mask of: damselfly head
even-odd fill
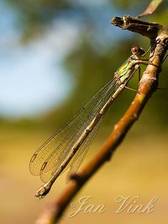
[[[131,53],[134,55],[140,56],[144,54],[146,52],[142,49],[144,48],[140,48],[138,45],[131,48]]]

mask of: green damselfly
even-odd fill
[[[87,141],[94,131],[99,122],[105,113],[114,101],[118,96],[127,86],[128,81],[132,78],[135,72],[140,68],[140,64],[148,64],[144,58],[144,50],[137,46],[131,49],[132,54],[126,61],[114,74],[114,78],[111,80],[97,92],[74,119],[67,125],[53,136],[46,141],[33,155],[30,161],[29,167],[30,171],[33,175],[39,175],[41,179],[45,184],[37,191],[36,196],[40,198],[46,195],[50,190],[53,184],[57,178],[66,168],[70,166],[70,173],[75,173],[83,159],[83,158],[86,153],[86,149],[84,147]]]

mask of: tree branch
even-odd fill
[[[116,17],[112,18],[112,24],[116,26],[119,26],[120,28],[128,30],[134,32],[138,33],[151,39],[155,39],[157,37],[159,29],[160,31],[162,27],[162,25],[155,23],[151,23],[140,20],[138,18],[129,16],[125,16],[123,17]]]
[[[117,147],[122,141],[130,128],[138,118],[149,98],[157,88],[158,76],[161,70],[161,66],[164,57],[168,48],[168,26],[164,27],[158,24],[154,23],[147,23],[132,17],[115,17],[112,21],[113,24],[122,28],[135,32],[139,33],[151,39],[151,50],[149,63],[140,81],[138,91],[127,111],[115,126],[112,133],[93,159],[89,162],[82,168],[78,174],[69,179],[68,183],[63,191],[49,206],[42,214],[37,223],[42,224],[57,223],[63,214],[63,213],[73,198],[93,175],[105,162],[110,160],[110,159]]]

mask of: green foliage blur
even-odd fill
[[[62,65],[66,70],[68,75],[75,79],[76,84],[73,91],[66,100],[58,107],[56,106],[51,112],[35,121],[24,120],[16,122],[16,126],[29,126],[34,128],[34,126],[42,126],[56,128],[60,126],[72,116],[95,92],[99,88],[107,81],[112,78],[114,72],[130,54],[130,48],[136,43],[147,49],[150,43],[143,37],[136,35],[126,35],[125,31],[120,32],[121,37],[114,41],[112,35],[108,40],[104,38],[100,28],[97,30],[97,23],[101,23],[101,17],[96,19],[95,18],[98,14],[93,6],[89,6],[89,3],[82,4],[80,1],[70,0],[60,0],[56,1],[52,0],[6,0],[9,6],[16,10],[18,18],[18,26],[21,32],[21,44],[30,42],[37,37],[42,36],[47,28],[53,21],[62,18],[68,23],[68,19],[72,16],[74,20],[78,20],[82,19],[81,27],[78,41],[75,46],[64,59]],[[150,122],[156,129],[159,124],[166,128],[168,105],[168,91],[164,90],[158,90],[150,101],[143,116],[145,121]],[[117,1],[108,1],[110,11],[111,10],[117,10],[124,15],[125,14],[136,15],[142,11],[147,6],[147,2],[145,0],[140,2],[132,0],[127,1],[123,0]],[[167,21],[168,9],[165,7],[166,3],[163,3],[154,15],[147,18],[148,20],[165,24]],[[122,98],[121,96],[120,102],[116,105],[114,117],[118,118],[121,110],[123,113],[129,103],[129,99],[135,94],[126,92]],[[163,66],[159,87],[163,88],[167,88],[168,84],[167,72],[168,64],[166,61]],[[109,21],[106,21],[115,36],[116,28],[113,28]],[[137,88],[138,80],[136,79],[133,83],[133,88]],[[110,112],[105,123],[108,124],[111,119]],[[103,12],[103,8],[102,6],[101,15]]]

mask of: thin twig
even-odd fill
[[[112,133],[93,159],[89,162],[82,168],[78,174],[69,179],[69,181],[62,193],[57,197],[41,215],[37,222],[39,224],[49,224],[57,223],[63,214],[65,210],[74,197],[86,183],[93,175],[105,162],[109,161],[117,147],[122,141],[130,128],[138,118],[149,98],[157,88],[158,78],[161,69],[161,65],[164,57],[168,48],[168,27],[162,27],[161,25],[144,22],[137,19],[132,19],[132,17],[125,17],[121,18],[117,17],[120,24],[114,24],[126,29],[133,31],[133,27],[135,27],[135,32],[141,33],[143,35],[150,37],[152,46],[149,64],[146,69],[140,81],[138,91],[127,111],[115,126]],[[147,29],[147,26],[152,26],[152,29]],[[137,27],[141,27],[140,29]]]
[[[164,0],[152,0],[147,7],[142,13],[138,15],[138,18],[146,16],[151,15],[156,11],[159,6],[163,1]]]

